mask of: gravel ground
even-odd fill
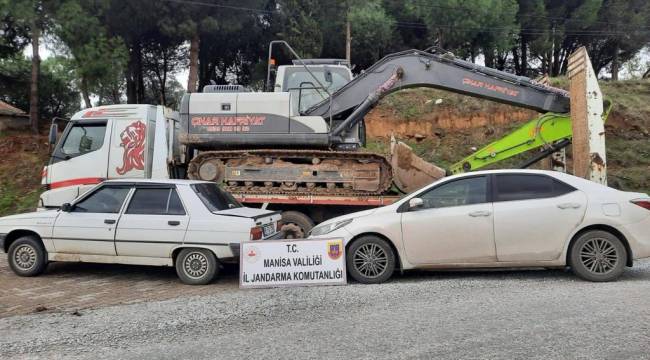
[[[628,269],[619,281],[610,283],[591,283],[578,280],[571,273],[559,270],[495,271],[409,273],[382,285],[267,289],[239,291],[234,287],[212,295],[187,297],[170,300],[109,307],[73,313],[44,313],[0,319],[0,353],[2,358],[133,358],[223,358],[320,358],[337,359],[360,358],[427,358],[650,359],[650,260],[645,260]]]

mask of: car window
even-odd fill
[[[483,176],[462,179],[449,182],[441,185],[419,196],[424,201],[423,208],[442,208],[446,207],[467,205],[483,203],[487,202],[487,178]]]
[[[103,145],[106,129],[106,124],[79,124],[73,126],[68,133],[61,147],[61,152],[66,155],[73,156],[78,156],[100,149]]]
[[[106,186],[99,189],[84,199],[77,203],[75,205],[72,211],[75,212],[100,213],[119,213],[123,203],[130,189],[129,187],[106,187]]]
[[[200,199],[211,212],[241,207],[244,206],[228,193],[222,190],[215,183],[203,183],[197,184],[190,185]]]
[[[496,201],[509,201],[546,198],[559,196],[576,190],[569,185],[545,175],[515,174],[510,174],[506,175],[496,175]]]
[[[131,200],[125,214],[163,215],[185,215],[185,212],[175,189],[169,188],[137,188]]]

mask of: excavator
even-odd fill
[[[274,91],[254,93],[240,85],[209,85],[200,93],[188,93],[182,98],[180,110],[181,133],[179,137],[187,152],[189,178],[220,182],[229,191],[242,194],[315,194],[363,196],[384,194],[395,185],[399,191],[409,192],[449,174],[474,170],[530,150],[543,149],[526,166],[554,153],[558,154],[575,139],[573,130],[580,125],[579,148],[589,160],[576,173],[604,183],[604,132],[602,124],[611,105],[603,100],[584,47],[570,57],[571,88],[569,92],[531,79],[471,63],[435,47],[424,50],[408,50],[388,55],[353,78],[346,64],[340,61],[324,59],[303,60],[285,41],[273,41],[269,46],[267,85]],[[533,110],[543,114],[507,136],[488,145],[445,170],[419,158],[404,144],[397,141],[393,144],[390,158],[360,150],[365,144],[365,115],[388,93],[411,87],[431,87]],[[295,60],[292,66],[274,67],[273,49],[277,46],[286,49]]]

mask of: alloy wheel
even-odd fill
[[[355,269],[364,276],[368,278],[376,278],[382,275],[386,270],[388,262],[388,256],[383,248],[376,244],[372,243],[367,243],[356,249],[358,250],[354,253],[353,262]]]
[[[580,249],[580,260],[585,268],[591,273],[601,275],[608,273],[615,269],[619,259],[619,255],[617,250],[613,243],[609,240],[604,238],[594,238],[585,242]]]

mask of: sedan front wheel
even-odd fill
[[[372,235],[368,235],[360,238],[353,242],[348,251],[346,262],[349,274],[356,280],[361,283],[371,284],[384,282],[392,276],[395,268],[395,255],[390,245],[382,238]]]
[[[598,230],[585,232],[574,242],[570,250],[570,264],[574,273],[585,280],[597,282],[603,282],[615,280],[621,275],[627,262],[627,252],[624,245],[619,238],[608,232]]]

